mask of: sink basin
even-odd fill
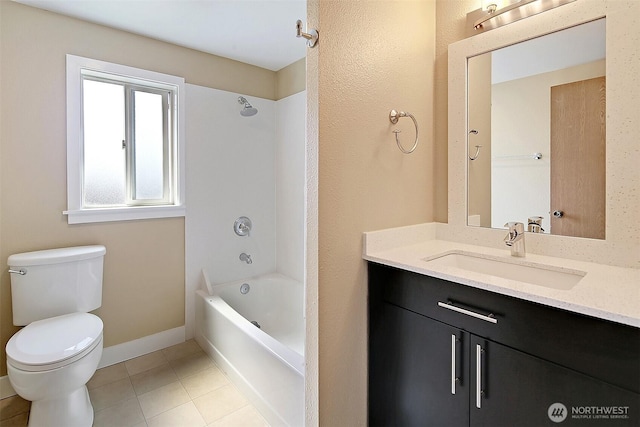
[[[571,289],[585,276],[585,272],[540,264],[519,261],[515,259],[490,256],[460,251],[454,251],[430,257],[424,259],[427,263],[436,266],[452,267],[477,273],[523,282],[554,289],[567,290]]]

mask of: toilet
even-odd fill
[[[10,338],[6,346],[8,376],[11,384],[18,395],[32,402],[28,426],[33,427],[45,426],[86,427],[92,426],[94,415],[86,385],[97,369],[103,351],[103,324],[100,318],[88,312],[101,306],[102,297],[103,263],[106,248],[100,245],[45,250],[11,255],[8,259],[12,295],[13,325],[24,327]]]

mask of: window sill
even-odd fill
[[[173,205],[169,206],[144,206],[111,208],[99,208],[65,211],[62,213],[68,216],[68,224],[75,224],[105,222],[134,220],[177,217],[184,217],[186,209],[184,205],[177,206]]]

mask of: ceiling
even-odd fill
[[[509,46],[492,52],[492,80],[493,84],[566,68],[606,58],[606,19],[599,19],[593,21]]]
[[[20,3],[149,37],[276,71],[306,56],[306,45],[304,39],[295,38],[296,19],[306,20],[306,0],[13,0]]]

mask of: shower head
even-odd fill
[[[252,107],[245,107],[241,110],[240,114],[243,116],[247,117],[255,115],[258,111],[256,108]]]
[[[244,97],[240,96],[238,98],[238,103],[243,105],[244,106],[240,113],[242,116],[247,117],[257,114],[258,110],[249,103]]]

